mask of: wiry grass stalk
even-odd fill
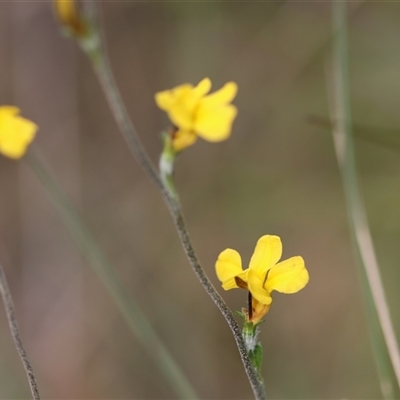
[[[388,305],[372,240],[362,196],[359,189],[352,131],[348,71],[347,34],[347,2],[333,1],[333,29],[336,33],[333,44],[333,63],[332,78],[328,85],[332,92],[330,109],[333,128],[333,135],[336,153],[342,177],[348,212],[350,228],[354,244],[362,265],[364,290],[366,294],[366,306],[371,336],[380,376],[382,393],[386,399],[400,398],[400,355],[396,337],[391,319]]]
[[[31,392],[34,400],[41,400],[35,376],[30,362],[25,349],[20,335],[15,313],[14,305],[5,274],[4,269],[0,263],[0,290],[1,296],[3,301],[10,330],[13,339],[26,373],[30,387]]]
[[[92,29],[99,29],[98,34],[100,41],[95,51],[86,49],[86,53],[91,61],[115,119],[122,134],[136,160],[144,170],[160,192],[165,203],[171,215],[183,247],[192,268],[196,276],[229,325],[238,348],[241,359],[256,400],[266,400],[265,384],[253,366],[249,358],[240,328],[232,312],[213,285],[202,267],[196,254],[189,235],[184,218],[182,208],[177,198],[171,196],[169,190],[163,183],[157,171],[142,144],[126,109],[114,79],[100,30],[96,21],[92,21]],[[95,3],[89,3],[93,10]]]
[[[133,334],[159,368],[177,395],[183,399],[197,399],[198,395],[180,368],[167,348],[154,330],[145,314],[131,295],[128,288],[121,279],[117,272],[100,247],[87,226],[77,209],[39,153],[31,149],[25,159],[29,164],[42,183],[57,210],[79,248],[113,299]]]

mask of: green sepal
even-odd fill
[[[250,361],[260,377],[262,379],[261,373],[261,369],[263,353],[263,349],[261,343],[257,339],[259,331],[258,327],[259,323],[254,324],[254,323],[249,321],[245,321],[243,328],[243,336]]]
[[[172,197],[177,198],[178,196],[175,187],[174,183],[173,178],[175,159],[177,155],[176,151],[174,150],[171,136],[165,130],[161,135],[163,143],[163,150],[160,156],[159,162],[159,166],[160,176],[165,186],[169,192]]]
[[[82,37],[76,39],[83,50],[96,65],[100,65],[100,62],[104,61],[102,58],[103,56],[101,48],[101,40],[99,35],[98,30],[94,29],[94,27],[88,24],[88,33]]]
[[[243,335],[246,336],[255,336],[257,327],[258,324],[254,324],[253,322],[246,322],[245,320],[243,327]]]
[[[241,317],[243,320],[244,322],[246,319],[246,314],[242,311],[233,311],[233,313],[237,316]]]
[[[249,357],[253,365],[257,371],[260,376],[261,376],[261,370],[263,354],[263,349],[261,344],[257,343],[254,349],[249,351]]]

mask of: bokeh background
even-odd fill
[[[282,236],[285,257],[303,255],[312,278],[306,289],[293,296],[276,295],[260,336],[265,350],[263,372],[270,399],[381,398],[379,383],[368,334],[359,273],[350,241],[344,197],[329,127],[309,122],[309,116],[329,117],[325,73],[332,47],[331,6],[330,2],[125,2],[99,2],[112,67],[131,116],[151,157],[156,163],[161,149],[159,132],[169,124],[165,114],[155,107],[153,93],[186,82],[196,83],[207,75],[217,89],[231,79],[240,85],[236,102],[239,112],[230,140],[216,145],[201,141],[178,157],[176,179],[190,231],[200,259],[211,280],[219,287],[214,271],[216,256],[227,247],[238,249],[247,264],[259,236],[269,233]],[[253,397],[229,328],[194,276],[182,250],[168,212],[157,191],[128,152],[88,62],[74,42],[60,35],[50,2],[0,2],[0,104],[14,104],[41,127],[35,143],[85,217],[86,222],[162,338],[203,399],[245,399]],[[28,163],[0,158],[0,259],[5,268],[17,309],[20,328],[45,399],[174,399],[175,393],[128,329],[111,298],[80,253]],[[352,106],[360,180],[395,327],[400,332],[399,300],[400,258],[400,145],[400,3],[349,2],[349,45]],[[29,399],[28,386],[6,323],[4,311],[0,310],[0,398],[5,399]],[[245,306],[246,293],[240,290],[222,293],[232,310]]]

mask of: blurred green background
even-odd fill
[[[269,399],[381,398],[379,384],[367,330],[359,276],[350,240],[343,192],[329,128],[308,122],[309,115],[329,116],[325,71],[331,56],[331,4],[327,2],[105,2],[99,3],[112,66],[128,110],[152,159],[157,162],[161,147],[159,132],[169,124],[165,114],[154,106],[154,93],[187,82],[195,84],[208,75],[217,89],[231,79],[240,85],[236,102],[239,112],[230,140],[215,145],[200,140],[178,158],[176,179],[191,235],[204,268],[219,289],[213,266],[220,251],[228,247],[239,250],[246,266],[258,238],[266,233],[282,236],[285,258],[302,254],[311,276],[308,287],[294,296],[276,295],[260,336],[264,346],[263,370]],[[196,279],[186,259],[169,216],[159,194],[131,156],[117,128],[89,63],[74,42],[61,36],[49,2],[0,2],[0,104],[14,104],[41,127],[34,145],[41,149],[62,183],[84,215],[96,238],[203,399],[251,399],[252,394],[229,328]],[[20,326],[44,399],[173,399],[176,394],[131,334],[107,292],[81,256],[39,182],[27,164],[0,157],[0,260],[4,264],[17,309]],[[400,218],[400,141],[400,3],[350,2],[349,41],[351,91],[360,181],[396,331],[400,332],[399,300]],[[0,316],[0,397],[6,399],[30,398],[28,386],[1,309]],[[222,292],[231,309],[238,310],[246,303],[245,291]]]

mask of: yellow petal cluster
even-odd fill
[[[246,289],[251,293],[252,299],[252,310],[249,310],[249,320],[255,323],[259,322],[268,311],[272,301],[271,293],[275,290],[282,293],[295,293],[305,287],[309,280],[309,274],[305,267],[304,261],[302,257],[298,256],[279,262],[282,255],[282,245],[281,240],[278,236],[266,235],[261,237],[258,241],[250,261],[249,268],[243,270],[242,265],[241,258],[238,252],[232,249],[226,249],[220,254],[216,263],[216,273],[218,278],[222,283],[222,287],[226,290],[237,288],[242,288]]]
[[[0,106],[0,153],[8,157],[15,159],[21,158],[25,153],[28,145],[30,144],[34,137],[38,128],[36,124],[29,120],[19,116],[20,111],[17,107],[9,106]]]
[[[173,148],[178,152],[191,145],[196,141],[198,136],[208,141],[215,142],[222,141],[226,139],[230,136],[232,124],[237,114],[237,108],[230,103],[235,98],[237,91],[237,84],[233,82],[226,83],[222,88],[211,94],[208,94],[212,85],[210,79],[205,78],[198,85],[194,87],[190,84],[183,84],[172,89],[156,93],[155,98],[156,103],[160,109],[166,111],[171,121],[177,129],[173,138]]]
[[[87,29],[84,21],[81,17],[78,9],[76,0],[54,0],[55,12],[61,24],[65,26],[71,34],[77,37],[81,37],[85,35]]]

